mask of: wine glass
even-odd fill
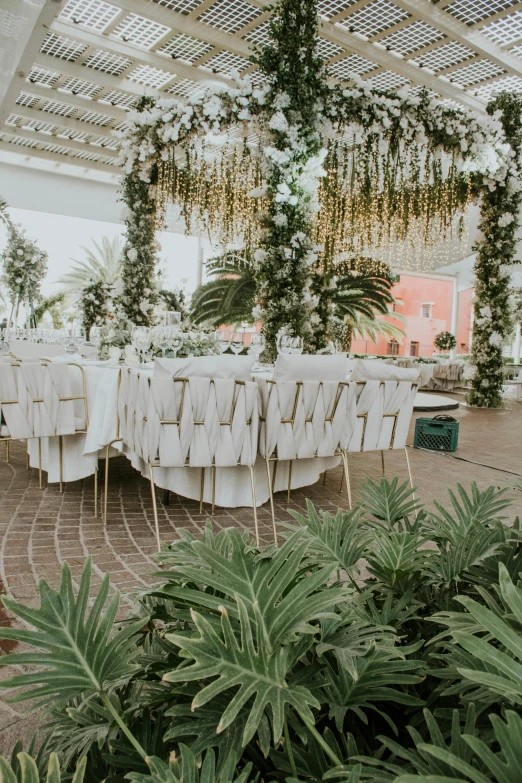
[[[144,360],[144,353],[150,348],[151,340],[151,331],[149,327],[143,326],[133,326],[131,338],[133,343],[141,358],[142,364]]]
[[[234,332],[231,337],[230,345],[231,349],[237,357],[244,347],[244,333],[240,332]]]
[[[304,346],[304,342],[302,337],[293,337],[291,340],[291,348],[290,353],[295,354],[302,354]]]
[[[176,358],[178,350],[182,347],[184,341],[184,337],[183,333],[179,327],[174,326],[170,326],[168,329],[168,345],[171,351],[172,350],[174,354],[174,358]]]
[[[222,354],[227,350],[230,344],[230,335],[226,333],[221,330],[216,330],[214,337],[215,344]]]
[[[169,333],[169,327],[165,326],[161,326],[156,328],[154,336],[154,342],[157,347],[162,351],[162,356],[165,357],[165,353],[169,345],[170,334]]]
[[[292,353],[292,342],[293,338],[289,335],[285,335],[287,334],[281,336],[277,344],[278,353],[288,354]]]
[[[85,344],[86,340],[86,331],[84,327],[79,325],[73,326],[72,334],[74,341],[78,348],[81,354],[81,347]]]
[[[102,340],[102,330],[100,326],[91,326],[89,334],[89,339],[91,343],[97,348],[96,354],[96,358],[98,358]]]
[[[166,311],[164,315],[165,321],[165,326],[176,326],[181,327],[181,312],[175,311]]]
[[[253,333],[251,338],[250,349],[251,353],[254,354],[257,363],[259,363],[259,359],[265,348],[265,336],[261,333]]]

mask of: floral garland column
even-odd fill
[[[316,301],[309,288],[312,282],[311,269],[317,259],[317,250],[312,243],[313,218],[319,207],[317,199],[319,179],[326,174],[322,165],[326,154],[318,130],[326,84],[322,72],[322,59],[316,54],[317,20],[315,0],[282,0],[275,8],[271,24],[271,43],[254,58],[269,79],[269,89],[265,97],[268,130],[272,141],[263,151],[268,164],[267,191],[270,202],[260,246],[255,254],[257,291],[257,305],[253,314],[262,320],[268,353],[274,356],[277,334],[282,331],[295,336],[302,336],[308,344],[318,319],[314,312]]]
[[[500,111],[506,139],[513,151],[509,171],[505,179],[493,189],[485,190],[481,207],[480,237],[473,249],[478,252],[474,270],[476,279],[476,302],[474,306],[473,361],[475,368],[469,400],[471,404],[482,407],[499,407],[502,403],[502,344],[510,334],[511,326],[509,297],[510,265],[515,262],[516,234],[519,225],[518,216],[521,201],[520,182],[521,167],[520,156],[522,145],[522,100],[518,97],[507,93],[503,93],[487,107],[490,115]]]

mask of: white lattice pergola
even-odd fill
[[[265,0],[4,0],[0,9],[2,80],[0,84],[0,152],[17,152],[36,161],[40,159],[78,168],[78,173],[100,171],[116,175],[117,142],[111,132],[124,127],[128,108],[142,94],[166,93],[188,98],[210,82],[229,82],[233,70],[262,79],[248,59],[252,44],[266,41],[269,12]],[[513,0],[342,0],[318,0],[321,25],[321,50],[333,81],[347,81],[354,72],[377,89],[425,88],[444,100],[484,112],[487,101],[501,90],[522,91],[522,3]]]

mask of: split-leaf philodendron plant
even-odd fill
[[[77,591],[67,564],[63,566],[60,587],[55,591],[42,579],[39,608],[32,608],[4,596],[4,604],[26,627],[0,628],[0,636],[23,645],[1,658],[0,663],[19,668],[19,673],[0,682],[14,702],[30,701],[44,709],[40,752],[23,755],[18,747],[11,762],[0,758],[0,781],[72,780],[76,783],[129,780],[171,783],[246,783],[253,780],[336,781],[388,783],[519,783],[522,766],[522,638],[521,533],[519,523],[505,516],[510,504],[506,490],[457,487],[448,504],[436,503],[433,512],[421,508],[408,486],[384,479],[378,485],[368,480],[355,510],[318,513],[310,502],[305,513],[292,512],[295,522],[282,524],[284,545],[257,548],[247,533],[232,528],[215,533],[209,523],[200,541],[187,533],[156,556],[162,565],[157,585],[141,593],[132,616],[119,620],[119,598],[106,577],[92,603],[90,597],[91,563],[87,560]]]

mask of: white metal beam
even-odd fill
[[[58,153],[50,153],[40,149],[23,147],[6,141],[0,140],[0,150],[5,152],[21,154],[24,158],[32,157],[44,160],[51,163],[55,162],[58,165],[62,163],[80,167],[85,170],[94,169],[112,174],[116,173],[113,166],[100,162],[84,160],[71,156]]]
[[[487,38],[477,31],[440,9],[429,0],[394,0],[395,4],[416,18],[427,22],[441,32],[448,36],[450,40],[455,40],[467,46],[512,74],[522,77],[522,64],[521,60]]]
[[[405,77],[415,85],[420,84],[445,97],[463,104],[468,108],[481,113],[485,113],[485,106],[483,102],[454,85],[440,79],[435,75],[395,55],[380,47],[374,45],[358,36],[320,19],[321,34],[325,38],[341,45],[349,52],[353,52],[376,63],[386,69],[391,70]],[[369,79],[374,74],[369,74]]]
[[[248,58],[251,53],[250,45],[245,40],[198,21],[184,14],[169,9],[150,0],[144,4],[143,0],[111,0],[112,4],[126,11],[140,15],[171,28],[176,32],[180,32],[207,42],[214,46],[225,49]],[[203,9],[199,5],[197,9],[198,15]]]
[[[88,98],[80,93],[76,94],[67,91],[61,91],[57,88],[44,87],[36,83],[27,82],[24,78],[16,77],[19,87],[19,91],[37,98],[65,103],[85,111],[92,110],[108,116],[118,122],[125,121],[127,113],[115,106],[99,103],[99,98]],[[15,113],[18,107],[13,107]]]
[[[57,126],[61,129],[65,129],[104,137],[109,141],[114,142],[114,137],[111,136],[111,129],[103,126],[99,126],[92,123],[80,121],[70,117],[65,117],[47,112],[22,106],[16,106],[13,113],[27,120],[42,123],[46,123]],[[107,150],[108,157],[117,157],[117,153]],[[16,126],[5,126],[11,128]]]
[[[94,32],[86,30],[57,19],[53,23],[51,27],[53,32],[84,43],[90,46],[104,49],[121,56],[126,57],[138,64],[143,64],[156,68],[160,68],[172,75],[173,80],[177,76],[199,82],[206,82],[210,79],[230,84],[232,80],[220,74],[209,74],[198,68],[183,63],[178,60],[163,58],[159,59],[158,55],[148,51]]]
[[[123,91],[139,97],[146,95],[159,96],[159,91],[141,84],[131,81],[120,76],[116,76],[63,60],[58,59],[50,55],[39,53],[35,59],[35,64],[49,70],[57,72],[67,76],[95,81],[99,85],[111,89]]]
[[[2,132],[14,136],[41,144],[55,144],[59,146],[68,148],[72,153],[77,152],[89,153],[102,155],[112,159],[116,159],[117,155],[113,150],[109,150],[104,147],[98,146],[88,143],[84,143],[67,138],[58,137],[57,135],[47,134],[37,131],[20,127],[10,126],[6,126]],[[115,171],[119,171],[116,167]]]
[[[0,82],[0,126],[4,124],[12,109],[18,95],[18,87],[16,75],[27,75],[39,50],[46,36],[53,19],[63,6],[61,0],[47,0],[36,2],[26,2],[18,0],[9,0],[1,5],[4,9],[7,4],[7,19],[11,14],[14,19],[23,20],[22,31],[19,42],[15,42],[15,46],[10,46],[9,38],[4,41],[5,35],[1,35],[5,58],[4,62],[9,62],[10,55],[15,60],[7,73],[3,72]]]

